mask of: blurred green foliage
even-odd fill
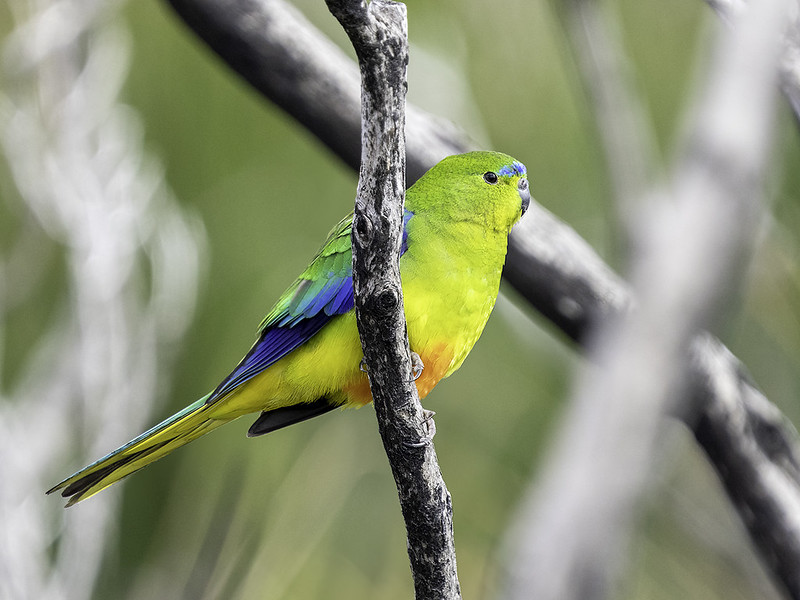
[[[387,599],[413,597],[402,520],[371,407],[337,413],[254,440],[245,439],[247,421],[232,424],[136,475],[126,483],[116,551],[108,556],[96,598]],[[153,423],[213,388],[249,347],[262,315],[310,259],[332,224],[352,208],[356,176],[280,110],[266,103],[193,36],[162,1],[128,2],[123,15],[132,33],[133,59],[124,99],[142,116],[148,148],[163,161],[167,180],[182,204],[202,217],[209,238],[208,262],[196,321],[184,343],[171,385]],[[583,235],[613,264],[622,245],[605,167],[592,118],[555,2],[512,0],[501,3],[414,0],[407,3],[411,36],[410,100],[455,121],[483,145],[512,154],[527,164],[535,197]],[[465,598],[490,597],[500,568],[502,537],[552,431],[579,359],[560,334],[507,290],[478,345],[457,375],[441,384],[425,403],[437,412],[436,446],[445,479],[453,497],[460,578]],[[713,474],[681,425],[674,426],[681,448],[659,482],[631,550],[631,567],[620,598],[767,598],[771,593]],[[775,195],[774,218],[765,225],[740,312],[723,336],[771,399],[798,422],[800,382],[800,277],[795,233],[800,219],[797,133],[787,110],[771,181]],[[676,149],[695,82],[701,79],[717,20],[700,1],[619,0],[608,8],[619,13],[638,84],[653,121],[666,168]],[[23,307],[8,338],[22,349],[39,332],[53,303]],[[309,19],[348,50],[346,40],[321,0],[296,2]],[[1,205],[0,236],[13,235],[26,219]],[[92,511],[91,500],[75,510]],[[13,377],[14,359],[5,365]]]

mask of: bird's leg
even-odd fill
[[[412,371],[412,376],[415,381],[420,377],[424,369],[424,364],[420,356],[415,352],[411,351]],[[359,364],[359,371],[366,373],[368,369],[364,358],[362,358]]]
[[[415,381],[420,377],[424,369],[424,364],[420,356],[415,352],[411,350],[412,370],[412,374]]]
[[[417,441],[412,442],[404,441],[403,444],[409,447],[415,448],[424,447],[431,443],[436,432],[435,422],[433,418],[436,413],[423,407],[423,418],[421,424],[422,428],[425,430],[425,434]],[[424,369],[424,364],[418,353],[411,351],[412,369],[412,376],[415,381],[420,377]],[[367,373],[368,369],[363,356],[358,366],[361,372]]]
[[[421,425],[425,431],[425,434],[419,441],[406,443],[410,447],[423,447],[429,444],[432,440],[436,431],[434,418],[435,412],[428,410],[423,407],[423,418]],[[412,369],[412,376],[415,381],[419,379],[424,369],[424,364],[418,353],[411,351]]]

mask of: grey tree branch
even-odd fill
[[[736,357],[712,335],[704,334],[696,338],[689,350],[692,404],[700,414],[685,415],[687,423],[725,485],[728,494],[764,561],[784,588],[797,588],[800,560],[800,529],[796,523],[800,511],[800,455],[797,432],[780,410],[763,395]],[[615,318],[633,304],[633,295],[627,284],[605,264],[589,245],[572,229],[539,205],[532,204],[529,213],[512,234],[504,276],[521,294],[562,332],[585,347],[589,344],[592,324]]]
[[[693,344],[690,357],[694,370],[693,402],[703,408],[693,425],[694,435],[709,457],[764,561],[779,583],[797,600],[800,594],[800,462],[794,430],[777,408],[750,382],[743,366],[719,341],[710,336],[700,336]]]
[[[800,562],[800,533],[791,525],[800,511],[800,473],[796,431],[745,375],[739,363],[721,343],[703,335],[689,350],[689,366],[700,417],[687,423],[726,484],[730,496],[767,563],[781,562],[773,571],[785,585]],[[357,168],[358,144],[358,122],[346,116],[359,111],[352,63],[297,12],[280,0],[169,0],[177,12],[200,37],[231,66],[272,101],[286,109],[349,164]],[[575,231],[534,202],[528,215],[512,232],[504,278],[558,329],[585,348],[592,324],[613,318],[631,304],[631,291]],[[450,126],[409,106],[407,116],[407,177],[413,181],[441,157],[471,148]],[[330,140],[329,128],[342,126],[337,137],[348,142],[339,144]],[[303,48],[318,48],[324,43],[325,52],[304,53]],[[319,125],[303,115],[318,112]],[[338,102],[327,102],[320,90]],[[269,81],[282,81],[282,85],[270,86]]]
[[[405,5],[387,0],[372,0],[368,6],[363,0],[327,0],[329,10],[338,19],[355,48],[361,72],[361,163],[352,232],[355,311],[380,432],[395,480],[408,535],[408,551],[414,580],[415,596],[419,599],[461,599],[457,576],[451,498],[441,474],[432,441],[432,421],[426,420],[415,385],[405,319],[398,259],[401,247],[405,180],[405,138],[406,70],[408,59],[407,23]]]

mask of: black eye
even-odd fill
[[[496,184],[498,181],[498,175],[494,172],[490,171],[485,173],[484,172],[483,178],[486,182],[492,185]]]

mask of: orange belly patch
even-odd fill
[[[438,344],[420,353],[424,366],[423,372],[416,381],[417,390],[420,398],[425,398],[428,394],[447,373],[453,358],[452,349],[445,344]],[[365,374],[361,374],[355,381],[343,386],[342,390],[347,395],[350,402],[359,406],[367,404],[372,401],[372,397],[368,380]]]
[[[366,374],[359,374],[355,381],[342,387],[342,389],[348,398],[349,403],[354,404],[359,407],[370,403],[372,400],[371,392],[368,379]]]
[[[453,360],[453,353],[452,348],[445,344],[441,343],[422,350],[419,354],[424,366],[423,372],[419,377],[416,382],[417,387],[420,398],[425,398],[427,395],[447,373]]]

